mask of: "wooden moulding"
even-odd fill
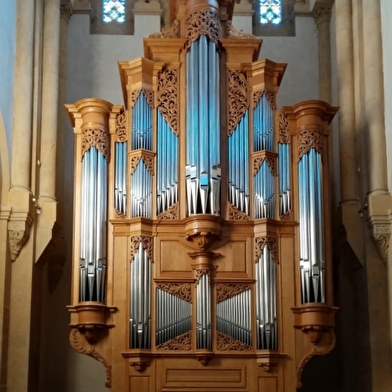
[[[335,325],[334,316],[338,309],[337,307],[333,307],[322,303],[307,303],[309,304],[304,304],[300,307],[291,308],[294,314],[294,328],[301,328],[303,332],[307,333],[312,344],[316,344],[320,341],[324,332],[333,329]]]
[[[286,354],[277,352],[277,351],[264,350],[262,351],[258,351],[257,354],[257,365],[262,368],[265,372],[270,372],[273,368],[277,366],[280,359],[284,358],[287,356]]]
[[[97,302],[90,301],[88,302],[82,302],[74,306],[67,306],[71,314],[71,321],[70,326],[77,329],[85,338],[88,343],[93,344],[97,343],[100,339],[102,333],[105,329],[113,327],[113,323],[111,321],[111,316],[118,308],[107,306]]]
[[[187,218],[185,221],[185,229],[186,239],[195,243],[200,250],[205,250],[209,248],[215,240],[220,240],[222,235],[222,223],[220,218],[212,215],[198,215]]]

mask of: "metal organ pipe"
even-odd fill
[[[250,290],[249,289],[217,303],[216,310],[217,330],[225,334],[250,346],[252,343],[252,335],[250,317]]]
[[[279,179],[279,210],[281,216],[285,214],[291,210],[291,201],[290,178],[290,144],[278,143],[278,157]]]
[[[142,242],[140,242],[138,249],[131,262],[130,277],[130,314],[129,327],[130,331],[129,335],[130,343],[129,342],[130,348],[142,348],[147,349],[151,347],[151,339],[150,335],[151,327],[151,261],[148,257],[147,252],[143,247]]]
[[[115,206],[114,206],[117,211],[125,215],[127,210],[126,206],[127,202],[126,198],[127,194],[126,189],[126,179],[127,157],[127,142],[115,142],[115,182],[114,186],[115,190],[115,196],[114,200]]]
[[[82,188],[81,221],[81,238],[80,261],[80,301],[91,301],[104,302],[105,298],[106,253],[107,193],[107,163],[105,158],[95,147],[91,147],[84,155],[82,165]]]
[[[207,274],[202,274],[200,278],[196,288],[197,298],[197,316],[196,320],[197,326],[197,349],[211,349],[211,284],[209,278]]]
[[[178,198],[178,176],[177,172],[178,164],[178,139],[165,119],[158,109],[157,120],[157,215],[169,208],[177,202]]]
[[[228,138],[228,168],[229,190],[228,189],[229,200],[233,205],[241,211],[247,214],[249,213],[249,160],[248,117],[248,112],[245,113],[231,135]]]
[[[262,350],[268,349],[271,350],[275,350],[278,348],[277,337],[277,316],[276,293],[276,264],[272,257],[267,245],[265,245],[262,253],[256,264],[256,312],[257,334],[257,349]]]
[[[220,180],[221,176],[220,161],[220,147],[219,90],[219,55],[215,44],[202,34],[197,41],[193,42],[187,54],[186,61],[187,68],[186,72],[187,84],[186,96],[187,100],[187,122],[186,181],[188,216],[200,213],[208,213],[218,215],[220,211]]]
[[[299,175],[299,196],[300,258],[301,280],[302,303],[317,302],[325,302],[324,251],[323,228],[322,193],[322,168],[321,155],[313,148],[302,156],[298,165]]]

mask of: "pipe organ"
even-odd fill
[[[75,201],[72,302],[69,308],[72,326],[70,341],[73,348],[100,361],[106,371],[107,385],[114,391],[291,391],[302,386],[302,369],[313,356],[327,354],[335,345],[331,261],[331,242],[328,185],[328,146],[329,124],[338,109],[320,101],[307,101],[277,110],[277,98],[286,65],[267,60],[258,60],[261,41],[233,29],[231,19],[234,2],[219,0],[181,0],[173,4],[175,19],[170,29],[152,35],[144,41],[145,57],[118,63],[125,105],[116,105],[98,98],[86,98],[66,106],[75,132]]]

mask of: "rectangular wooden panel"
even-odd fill
[[[277,387],[278,388],[277,378],[275,377],[260,377],[258,381],[258,392],[276,392],[278,391]]]
[[[190,267],[192,261],[188,254],[190,250],[182,246],[178,241],[166,240],[161,240],[159,248],[160,271],[162,274],[175,272],[177,273],[183,271],[192,271],[191,266]]]
[[[175,369],[166,369],[166,380],[165,387],[171,388],[169,387],[200,388],[209,388],[212,390],[216,388],[227,390],[231,390],[234,388],[245,388],[246,386],[245,368],[227,369],[184,369],[179,368]]]
[[[216,250],[220,255],[216,262],[218,266],[217,275],[223,272],[227,273],[234,274],[239,278],[238,274],[243,277],[247,277],[248,270],[246,256],[247,258],[247,241],[246,240],[242,241],[232,241],[226,244],[222,247]]]
[[[150,390],[150,377],[142,376],[131,376],[129,382],[129,392],[154,392],[152,388]]]

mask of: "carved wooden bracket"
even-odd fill
[[[196,353],[196,357],[199,362],[204,366],[208,365],[208,364],[214,355],[213,352],[209,352],[205,351],[207,352],[202,352]]]
[[[147,367],[149,367],[152,361],[152,356],[151,358],[150,353],[140,352],[123,352],[122,355],[124,358],[128,358],[129,362],[129,365],[135,369],[136,371],[141,373],[145,371]]]
[[[92,302],[82,302],[77,305],[67,307],[71,314],[71,327],[76,328],[82,336],[83,335],[86,341],[91,344],[96,344],[102,337],[106,329],[113,327],[113,323],[110,320],[111,315],[118,309],[114,307],[110,307],[100,303],[91,301]]]
[[[199,250],[206,250],[217,240],[221,239],[222,232],[221,225],[220,221],[213,216],[209,215],[197,215],[187,219],[185,227],[186,239],[193,242]]]
[[[78,353],[90,356],[99,361],[104,367],[106,372],[106,377],[107,375],[105,386],[110,389],[111,385],[111,367],[104,357],[100,353],[96,351],[95,347],[86,344],[82,336],[83,336],[77,328],[73,328],[70,334],[70,343],[73,349],[75,349]]]
[[[280,359],[286,357],[286,354],[275,351],[264,350],[257,353],[257,362],[258,366],[262,368],[264,372],[271,372],[277,366]]]
[[[334,316],[338,308],[329,306],[321,303],[309,303],[296,308],[292,308],[295,319],[294,327],[299,328],[308,335],[308,337],[313,346],[312,351],[302,359],[297,369],[297,389],[303,388],[301,380],[303,370],[305,366],[312,357],[316,355],[325,355],[332,351],[335,345],[334,322]]]

